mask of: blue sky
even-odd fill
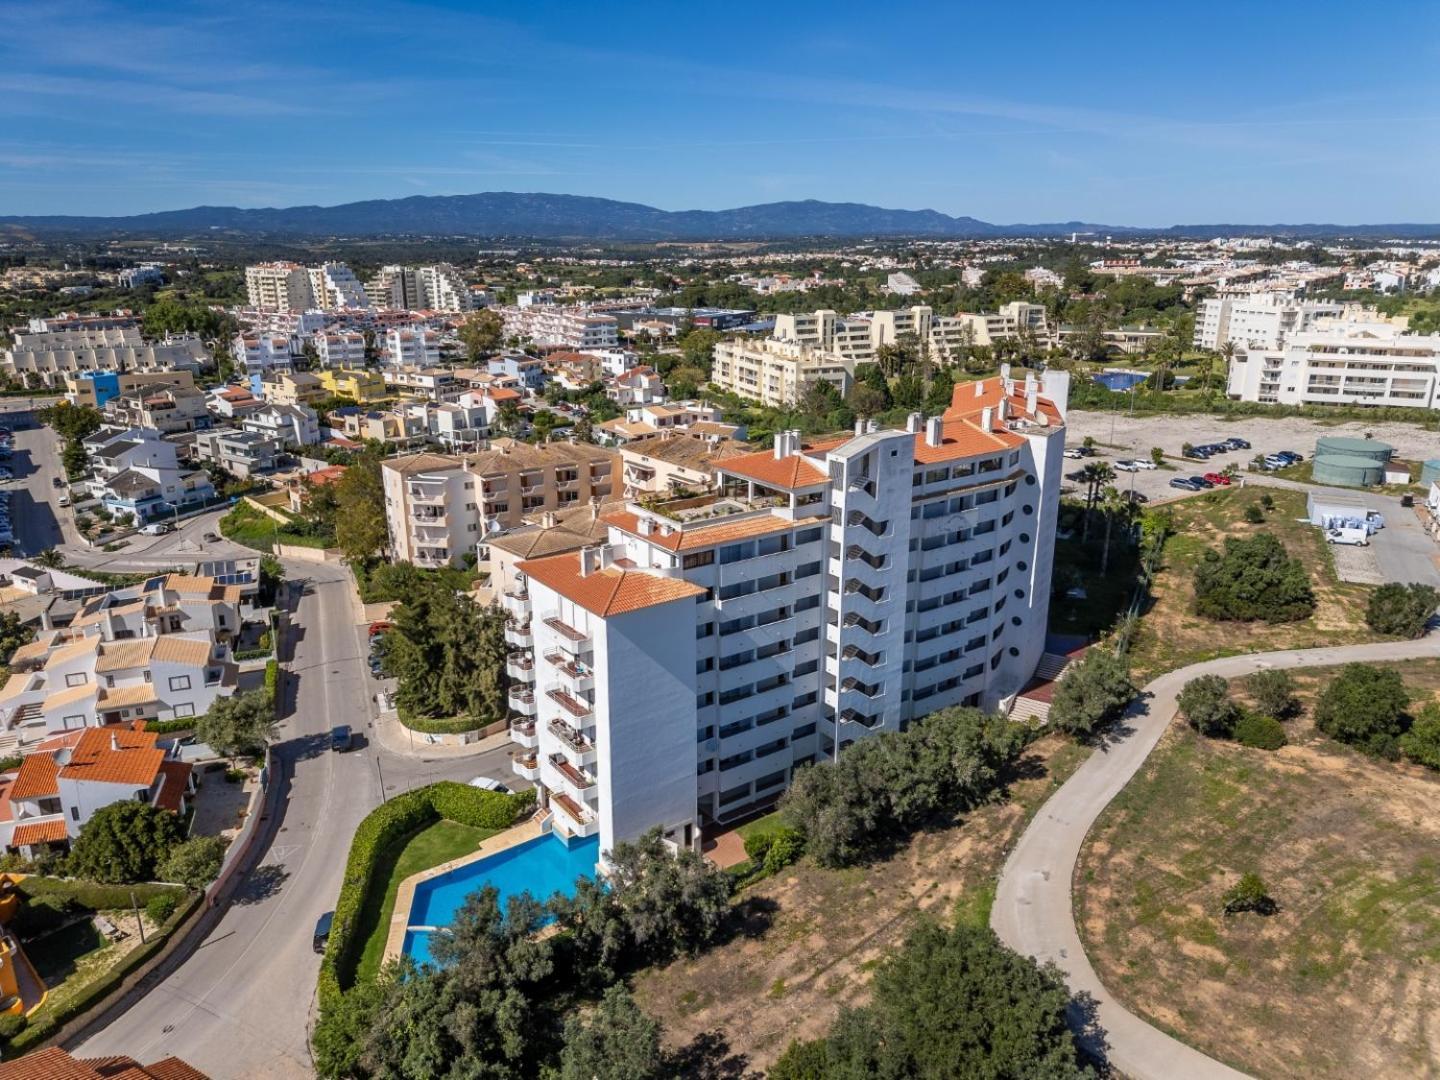
[[[791,198],[850,200],[976,216],[994,222],[1082,219],[1117,224],[1440,221],[1440,4],[1412,2],[1086,3],[563,3],[235,0],[0,0],[0,213],[128,213],[201,204],[268,206],[494,190],[569,192],[640,201],[667,209],[720,208]]]

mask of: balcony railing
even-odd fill
[[[590,718],[592,707],[561,689],[551,689],[546,692],[546,696],[561,706],[564,710],[577,719],[583,720]]]
[[[589,635],[565,622],[558,617],[551,617],[544,620],[545,625],[567,640],[578,645],[583,644],[589,641]]]
[[[575,660],[568,654],[562,651],[552,651],[545,654],[545,659],[552,665],[574,681],[579,682],[593,678],[593,671],[586,665]]]
[[[551,766],[568,782],[577,790],[584,791],[594,786],[596,782],[595,778],[573,765],[561,755],[551,755],[549,759]]]
[[[582,754],[592,753],[595,749],[593,743],[580,732],[564,722],[556,720],[549,723],[548,728],[549,733],[576,752]]]

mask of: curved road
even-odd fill
[[[1054,961],[1063,971],[1072,993],[1088,992],[1098,1004],[1098,1021],[1108,1037],[1104,1055],[1115,1068],[1134,1080],[1235,1080],[1246,1075],[1184,1044],[1130,1012],[1107,993],[1085,953],[1074,918],[1072,880],[1082,844],[1098,816],[1140,768],[1177,713],[1176,696],[1187,681],[1205,673],[1237,678],[1263,668],[1294,668],[1324,666],[1355,661],[1390,662],[1440,655],[1440,633],[1419,640],[1258,654],[1216,659],[1168,673],[1151,682],[1128,712],[1122,730],[1094,752],[1075,774],[1041,807],[1007,860],[999,881],[990,925],[1008,946],[1042,961]]]

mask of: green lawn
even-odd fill
[[[356,982],[373,980],[379,972],[400,882],[411,875],[467,854],[495,832],[442,819],[414,833],[394,855],[382,894],[376,889],[360,914],[360,927],[366,935],[365,945],[356,972]],[[387,860],[382,860],[379,870],[384,871]]]
[[[318,548],[327,547],[327,538],[295,532],[273,519],[240,502],[219,521],[219,529],[222,535],[232,541],[267,553],[272,551],[275,543]]]

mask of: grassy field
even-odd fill
[[[1417,767],[1367,759],[1317,734],[1308,716],[1309,702],[1334,672],[1316,669],[1297,676],[1307,712],[1286,724],[1292,744],[1273,754],[1199,737],[1181,724],[1171,729],[1139,775],[1101,816],[1082,854],[1076,877],[1077,915],[1089,954],[1107,988],[1132,1009],[1201,1049],[1260,1077],[1434,1077],[1440,1069],[1440,1029],[1434,1022],[1434,1002],[1440,999],[1440,776]],[[1270,916],[1222,914],[1222,893],[1246,871],[1259,872],[1280,908]],[[1418,699],[1440,693],[1440,662],[1408,662],[1401,668]]]
[[[1331,552],[1316,529],[1304,521],[1306,494],[1295,491],[1230,488],[1173,503],[1176,532],[1166,543],[1162,566],[1152,587],[1152,596],[1129,654],[1140,683],[1161,672],[1223,655],[1288,648],[1308,648],[1365,641],[1376,637],[1363,622],[1369,586],[1341,583],[1336,576]],[[1219,547],[1226,536],[1251,536],[1261,531],[1272,533],[1309,568],[1318,606],[1314,615],[1300,622],[1279,624],[1220,622],[1193,614],[1193,574],[1207,549]],[[1275,501],[1263,524],[1253,525],[1244,522],[1244,509],[1268,493]]]
[[[366,934],[365,945],[357,968],[356,981],[373,980],[379,972],[400,882],[411,875],[470,853],[485,839],[495,832],[442,819],[412,835],[395,857],[378,904],[368,903],[362,912],[360,924]]]
[[[61,929],[25,944],[25,953],[47,988],[46,1001],[29,1019],[36,1023],[65,1007],[83,994],[141,944],[134,915],[129,910],[102,912],[117,926],[126,931],[126,936],[115,942],[108,941],[97,929],[90,918],[83,918]],[[159,930],[145,917],[146,935],[152,935]]]
[[[996,876],[1005,855],[1039,805],[1086,757],[1090,750],[1051,735],[1035,743],[1020,762],[1005,799],[978,809],[960,821],[924,830],[891,858],[876,865],[829,872],[803,861],[743,892],[745,902],[771,911],[764,929],[701,956],[640,974],[634,988],[643,1008],[665,1024],[667,1040],[678,1046],[717,1028],[728,1041],[730,1052],[745,1057],[747,1070],[768,1067],[794,1037],[814,1037],[828,1028],[844,1006],[866,1001],[870,974],[878,962],[896,949],[920,913],[987,922]]]
[[[219,530],[224,537],[234,542],[267,553],[272,552],[275,543],[307,547],[322,548],[326,546],[326,538],[299,533],[242,503],[220,519]]]

